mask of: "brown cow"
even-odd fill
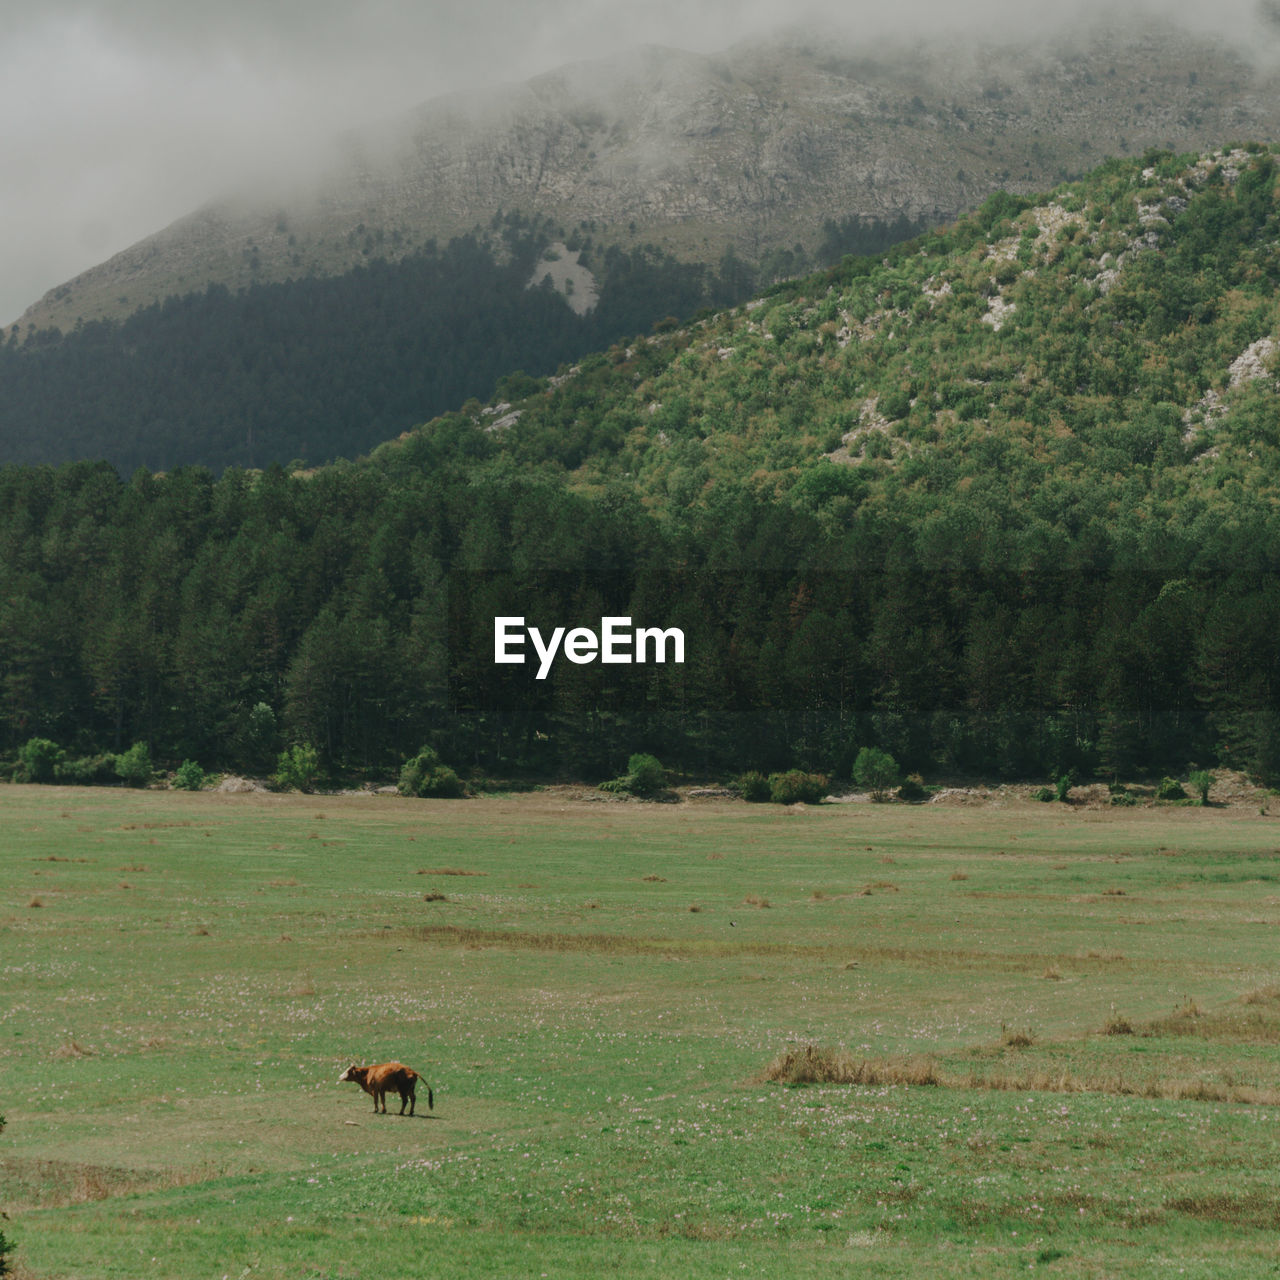
[[[402,1100],[399,1114],[404,1115],[406,1101],[409,1107],[409,1115],[413,1116],[416,1099],[416,1083],[420,1078],[416,1071],[398,1062],[363,1066],[351,1065],[339,1078],[339,1082],[355,1082],[374,1099],[374,1111],[386,1114],[385,1096],[388,1091],[397,1092]],[[428,1108],[434,1110],[433,1092],[428,1084]]]

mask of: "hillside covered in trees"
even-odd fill
[[[547,282],[529,288],[540,255],[563,230],[507,213],[442,247],[433,243],[393,260],[379,255],[381,244],[369,233],[367,263],[344,273],[252,285],[233,292],[222,284],[152,304],[121,320],[94,320],[63,336],[57,329],[13,331],[0,347],[0,462],[34,463],[105,459],[127,475],[140,466],[159,471],[185,465],[260,467],[297,461],[313,464],[359,455],[384,440],[476,396],[488,397],[500,379],[518,369],[540,374],[662,320],[746,300],[763,272],[766,281],[806,266],[788,251],[776,251],[757,267],[727,253],[715,266],[681,261],[651,246],[597,245],[583,228],[567,238],[598,281],[598,303],[580,315]],[[851,220],[830,223],[821,250],[824,262],[849,249],[879,250],[920,230],[910,223]]]
[[[104,464],[0,469],[0,751],[41,734],[80,754],[147,739],[158,758],[254,769],[284,744],[308,740],[338,769],[384,774],[426,740],[464,769],[604,777],[639,749],[703,774],[802,765],[845,776],[858,747],[879,745],[909,768],[1027,777],[1074,770],[1126,776],[1222,762],[1280,778],[1280,428],[1275,371],[1280,250],[1276,163],[1263,147],[1199,157],[1151,153],[1138,162],[1116,162],[1039,200],[998,196],[955,225],[874,258],[857,258],[685,327],[619,344],[547,379],[507,378],[500,402],[453,411],[379,448],[367,459],[309,472],[182,469],[124,480]],[[549,678],[493,663],[493,618],[501,613],[542,625],[597,625],[604,614],[686,629],[684,666],[555,665]]]

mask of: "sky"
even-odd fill
[[[645,42],[707,52],[721,49],[797,19],[797,6],[784,0],[413,0],[198,0],[0,0],[0,325],[9,323],[49,289],[198,207],[351,127],[396,114],[441,93],[520,80],[570,61],[608,55]],[[974,36],[1016,35],[1079,19],[1084,9],[1118,11],[1095,0],[894,0],[817,0],[814,6],[861,35],[927,36],[954,27]],[[1246,39],[1260,2],[1280,13],[1280,0],[1148,0],[1142,8],[1179,16]]]

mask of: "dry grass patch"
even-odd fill
[[[1241,999],[1241,1003],[1246,1005],[1267,1004],[1275,1004],[1280,1005],[1280,986],[1271,986],[1257,988],[1245,994]]]
[[[1152,1037],[1195,1037],[1206,1040],[1229,1043],[1280,1044],[1280,988],[1268,987],[1249,992],[1239,1000],[1218,1010],[1208,1011],[1200,1007],[1194,999],[1189,998],[1169,1015],[1151,1020],[1142,1025],[1140,1034]]]
[[[1259,1191],[1237,1194],[1225,1192],[1179,1197],[1168,1202],[1169,1209],[1198,1219],[1263,1230],[1275,1230],[1280,1227],[1280,1196]]]
[[[756,1082],[772,1082],[794,1085],[817,1084],[840,1084],[874,1086],[893,1084],[923,1086],[940,1084],[935,1061],[926,1056],[897,1060],[874,1061],[857,1058],[845,1051],[830,1047],[810,1044],[786,1050],[769,1064]]]
[[[71,1039],[62,1043],[53,1053],[53,1059],[58,1060],[77,1059],[94,1056],[95,1050],[82,1045],[75,1040]]]
[[[1001,1044],[1007,1048],[1019,1049],[1032,1047],[1035,1043],[1035,1037],[1029,1029],[1020,1030],[1001,1024]]]
[[[446,894],[437,891],[424,894],[422,899],[427,902],[447,902],[448,898]]]
[[[642,877],[643,882],[650,883],[665,883],[667,878],[654,874],[650,874]]]
[[[487,872],[454,868],[427,868],[418,870],[415,874],[422,875],[465,876],[487,876]]]
[[[786,1050],[775,1058],[752,1083],[857,1085],[871,1087],[890,1085],[942,1087],[948,1089],[1059,1093],[1090,1093],[1180,1101],[1205,1101],[1280,1106],[1280,1091],[1187,1077],[1160,1077],[1144,1080],[1131,1080],[1119,1073],[1103,1076],[1079,1076],[1067,1070],[1035,1069],[1020,1071],[945,1071],[932,1056],[877,1060],[861,1058],[835,1048],[810,1044]]]
[[[1101,1034],[1110,1036],[1135,1034],[1135,1028],[1129,1020],[1121,1015],[1113,1013],[1101,1027]]]
[[[0,1198],[9,1209],[32,1208],[58,1208],[135,1193],[173,1189],[205,1181],[215,1173],[209,1167],[187,1170],[136,1170],[119,1167],[54,1160],[7,1158],[0,1167]]]
[[[772,906],[768,898],[758,895],[753,894],[747,896],[744,900],[744,905],[752,906],[761,909],[767,909]]]
[[[33,896],[27,903],[28,908],[33,909],[43,908],[44,904],[43,901],[37,896]]]
[[[951,874],[950,879],[952,881],[967,881],[969,877],[967,873],[962,871],[956,871]]]

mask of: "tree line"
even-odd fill
[[[631,488],[576,494],[556,472],[517,469],[473,429],[464,448],[446,421],[392,465],[344,465],[305,475],[183,468],[162,477],[140,471],[126,483],[106,464],[0,469],[0,751],[11,760],[30,738],[48,738],[74,756],[147,744],[156,762],[266,772],[290,744],[313,745],[326,769],[353,776],[389,777],[425,743],[460,770],[503,775],[610,777],[638,750],[700,777],[799,767],[846,778],[859,749],[875,745],[912,772],[959,771],[1004,777],[1160,774],[1192,764],[1234,764],[1271,781],[1280,771],[1280,526],[1271,510],[1209,520],[1179,544],[1138,517],[1063,543],[1048,568],[1038,527],[993,528],[963,544],[923,535],[917,520],[868,505],[838,528],[805,502],[763,497],[744,484],[678,516],[654,514]],[[686,663],[621,666],[555,664],[548,677],[493,662],[493,618],[521,614],[535,624],[596,627],[605,615],[685,630]],[[953,527],[972,529],[981,501],[951,506]]]

